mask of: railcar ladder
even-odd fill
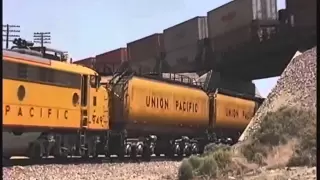
[[[81,152],[87,149],[85,145],[86,145],[86,130],[88,127],[88,117],[87,110],[82,110],[81,113],[81,128],[79,133],[80,139],[80,144]]]

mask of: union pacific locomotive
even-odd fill
[[[106,83],[100,83],[101,77],[93,70],[83,66],[64,62],[63,55],[57,58],[59,53],[55,52],[54,58],[48,56],[45,51],[40,52],[20,47],[12,50],[3,50],[3,157],[8,158],[15,156],[25,156],[36,159],[49,156],[53,156],[57,158],[66,158],[70,156],[80,156],[88,158],[93,158],[99,155],[117,155],[120,159],[126,156],[139,157],[149,161],[152,154],[164,154],[170,157],[182,156],[201,153],[208,142],[234,143],[247,125],[261,103],[262,99],[242,95],[220,90],[213,92],[207,92],[197,86],[147,75],[137,75],[126,70],[114,76]]]

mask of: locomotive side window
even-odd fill
[[[59,81],[55,81],[54,77],[55,71],[51,69],[47,69],[47,82],[52,83],[56,83]]]
[[[3,68],[2,70],[3,74],[3,78],[6,79],[10,79],[17,78],[18,67],[15,65],[11,63],[6,62],[8,61],[3,61]]]
[[[19,62],[17,72],[18,73],[18,77],[23,79],[27,79],[28,77],[27,69],[27,65],[25,64],[20,64]]]
[[[3,69],[3,78],[7,79],[20,80],[32,82],[37,82],[45,84],[66,87],[71,88],[75,88],[79,89],[81,86],[81,75],[79,74],[47,68],[36,66],[26,64],[7,61],[4,60],[3,63],[4,68]]]
[[[38,75],[40,82],[46,82],[47,77],[46,70],[43,68],[39,68],[38,71]]]

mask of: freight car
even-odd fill
[[[133,156],[141,155],[149,158],[151,154],[159,154],[164,153],[168,156],[178,156],[202,153],[205,145],[210,142],[235,143],[237,139],[245,128],[262,102],[260,98],[255,98],[233,93],[225,90],[218,90],[208,94],[197,86],[192,85],[156,77],[132,75],[124,73],[111,80],[111,84],[106,84],[110,90],[110,123],[111,133],[119,138],[116,143],[113,138],[110,154],[117,153],[123,148],[126,150],[122,153]]]
[[[7,158],[18,155],[27,156],[33,158],[40,158],[52,155],[61,158],[69,156],[96,157],[101,154],[108,155],[117,155],[120,159],[127,155],[134,157],[140,156],[149,161],[152,154],[165,154],[171,157],[201,153],[207,143],[212,142],[234,143],[251,119],[260,103],[257,99],[219,90],[209,94],[197,86],[152,76],[139,76],[127,71],[117,74],[106,84],[100,85],[101,77],[93,70],[86,67],[32,55],[37,53],[24,49],[22,54],[17,51],[3,50],[3,144],[3,156]]]

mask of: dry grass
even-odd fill
[[[268,165],[268,161],[270,164],[270,157],[271,157],[278,153],[278,155],[287,158],[290,156],[286,165],[293,165],[297,166],[304,165],[315,165],[316,161],[316,116],[315,112],[291,107],[287,108],[281,108],[277,111],[273,113],[268,113],[266,117],[262,120],[261,127],[248,141],[242,148],[242,153],[249,161],[257,163],[261,165]]]

